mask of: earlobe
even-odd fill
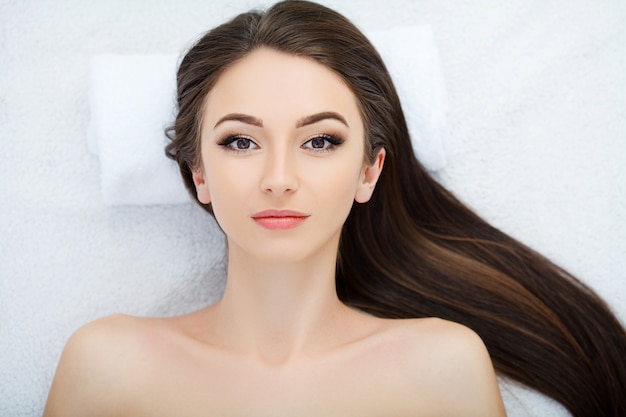
[[[355,197],[355,201],[359,203],[365,203],[370,200],[383,168],[386,152],[383,147],[379,150],[373,165],[365,166],[362,175],[361,181],[356,191]]]
[[[209,204],[211,201],[210,195],[207,183],[202,169],[197,169],[192,172],[192,176],[195,187],[196,188],[197,198],[202,204]]]

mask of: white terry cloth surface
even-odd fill
[[[91,151],[99,155],[103,201],[108,205],[137,204],[176,204],[190,201],[176,164],[165,157],[163,149],[166,143],[163,129],[172,123],[175,113],[176,72],[179,54],[147,55],[120,55],[104,54],[93,57],[90,63],[90,120],[88,128],[88,142]],[[438,54],[430,27],[422,24],[372,31],[369,36],[380,52],[393,78],[404,108],[415,151],[422,164],[431,171],[443,169],[445,162],[443,143],[446,125],[445,90]]]
[[[87,133],[89,150],[99,156],[101,175],[102,198],[105,204],[173,204],[190,202],[189,194],[185,190],[177,164],[165,156],[164,149],[167,143],[164,129],[174,121],[176,97],[176,72],[179,56],[175,54],[151,55],[120,55],[102,54],[92,58],[90,62],[90,120]]]
[[[0,328],[0,416],[40,416],[60,352],[71,332],[86,322],[114,312],[143,315],[172,315],[194,310],[214,301],[222,293],[224,273],[223,238],[214,222],[193,204],[141,206],[108,206],[103,203],[100,190],[100,162],[85,146],[89,112],[89,59],[98,53],[163,55],[187,45],[203,31],[244,10],[264,4],[262,0],[166,0],[151,2],[61,0],[46,8],[38,1],[0,2]],[[437,42],[447,93],[448,125],[445,168],[437,174],[441,181],[495,225],[549,256],[599,292],[625,322],[626,318],[626,102],[626,3],[620,0],[602,2],[557,0],[541,4],[524,0],[456,2],[397,0],[325,0],[362,26],[372,30],[416,24],[430,24]],[[506,404],[510,417],[565,416],[563,410],[540,395],[503,382]]]

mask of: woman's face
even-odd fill
[[[364,129],[356,98],[339,77],[322,65],[310,59],[288,55],[264,47],[251,53],[224,72],[208,95],[203,115],[201,134],[201,166],[193,175],[199,200],[205,204],[211,202],[215,217],[227,236],[230,251],[241,249],[247,254],[268,262],[290,262],[305,259],[324,249],[336,250],[341,229],[354,201],[363,202],[369,200],[384,161],[384,150],[372,166],[366,165],[364,155]]]

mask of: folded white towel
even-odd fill
[[[102,194],[104,203],[110,205],[176,204],[190,201],[175,163],[164,156],[165,141],[164,128],[173,122],[175,115],[175,77],[179,56],[175,54],[157,55],[95,55],[90,62],[90,84],[89,89],[91,118],[88,131],[89,149],[100,157]],[[369,37],[381,54],[393,78],[405,112],[416,154],[427,170],[434,171],[442,169],[445,163],[443,141],[446,125],[445,90],[438,54],[430,27],[423,24],[374,32]]]
[[[447,130],[447,109],[445,84],[438,51],[431,27],[427,25],[414,25],[373,32],[367,35],[382,57],[390,73],[399,96],[408,126],[415,154],[426,169],[433,172],[443,169],[445,165],[444,141]]]
[[[101,173],[102,196],[105,204],[114,205],[173,204],[190,201],[177,170],[176,163],[165,156],[164,149],[167,142],[163,129],[172,122],[175,116],[175,78],[178,56],[173,55],[101,55],[92,58],[90,72],[90,106],[91,116],[88,135],[90,151],[99,154]]]

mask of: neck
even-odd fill
[[[291,263],[266,263],[250,258],[236,247],[230,244],[227,285],[223,298],[213,308],[215,312],[214,330],[219,339],[225,342],[227,348],[256,356],[264,362],[275,364],[286,362],[298,355],[326,348],[336,342],[323,336],[338,333],[332,329],[338,321],[337,316],[348,312],[349,308],[342,304],[336,294],[335,279],[336,246],[303,261]]]

